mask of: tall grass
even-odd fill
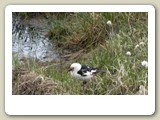
[[[29,71],[34,71],[39,74],[43,74],[45,76],[54,79],[52,80],[60,81],[63,85],[62,89],[65,89],[70,94],[103,94],[114,95],[121,94],[126,95],[139,94],[140,89],[142,85],[147,91],[148,87],[148,76],[147,78],[148,69],[141,65],[141,61],[148,60],[148,17],[147,13],[129,13],[124,13],[64,13],[48,14],[51,19],[49,19],[51,26],[48,36],[53,42],[63,57],[64,53],[66,56],[65,50],[69,50],[71,54],[70,53],[70,58],[66,61],[62,59],[56,63],[47,63],[45,66],[36,61],[32,60],[26,60],[25,62],[19,63],[17,59],[13,59],[13,64],[16,68],[21,66],[25,68]],[[77,62],[91,66],[94,66],[98,68],[107,70],[107,74],[101,74],[97,75],[97,78],[89,82],[84,89],[81,85],[81,81],[76,80],[70,77],[69,72],[68,74],[67,69],[72,62]],[[72,56],[79,51],[83,50],[83,52],[73,59]],[[53,92],[50,94],[62,94],[63,90],[59,90],[59,92]],[[112,25],[111,26],[107,24],[107,21],[111,21]],[[132,55],[126,55],[128,50]],[[147,94],[144,90],[143,94]]]

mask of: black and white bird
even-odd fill
[[[78,79],[83,81],[83,84],[86,84],[87,82],[88,81],[95,77],[96,73],[102,72],[106,72],[106,70],[98,70],[97,68],[91,67],[84,65],[79,64],[81,63],[73,63],[72,65],[71,63],[70,70],[69,68],[70,73],[73,78]]]

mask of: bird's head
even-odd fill
[[[68,71],[72,72],[75,71],[76,72],[80,70],[81,68],[81,64],[77,63],[73,63],[73,65],[72,63]]]

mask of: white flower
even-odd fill
[[[141,42],[135,46],[135,49],[141,46],[145,45],[145,43],[143,42]]]
[[[144,45],[145,43],[144,42],[140,42],[139,45]]]
[[[129,50],[128,52],[127,50],[126,55],[131,56],[131,52]]]
[[[148,62],[147,61],[143,61],[141,62],[142,66],[143,66],[147,68],[148,66]]]
[[[108,22],[107,20],[107,25],[112,26],[112,22],[109,20]]]
[[[139,47],[139,45],[138,43],[135,47],[135,49]]]

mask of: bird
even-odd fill
[[[70,75],[74,78],[80,80],[84,81],[83,82],[83,85],[87,83],[87,82],[93,78],[95,78],[96,74],[100,72],[106,72],[106,70],[100,70],[94,67],[90,67],[85,65],[81,65],[80,63],[73,63],[70,65],[69,72],[70,70]]]

